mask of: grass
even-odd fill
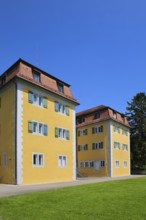
[[[34,193],[23,195],[0,198],[0,220],[146,220],[146,178],[139,178],[137,179],[123,180],[92,184],[88,185],[72,187],[60,189],[51,190],[47,191]]]

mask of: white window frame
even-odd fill
[[[32,134],[37,135],[44,136],[43,129],[43,127],[45,124],[41,122],[35,121],[32,120],[33,124],[33,130]],[[39,128],[40,124],[42,126],[41,130],[41,134],[39,131]],[[36,124],[36,131],[34,131],[34,124]]]
[[[86,136],[87,134],[86,133],[86,129],[83,129],[79,131],[80,133],[79,137],[80,136]]]
[[[127,136],[128,136],[128,130],[123,128],[122,131],[122,135]]]
[[[32,155],[32,166],[35,167],[44,167],[44,153],[33,152]],[[34,164],[34,156],[35,154],[37,156],[36,161],[37,159],[37,164]],[[42,156],[42,164],[39,163],[39,157]]]
[[[100,150],[104,148],[105,147],[101,147],[101,143],[104,143],[102,142],[96,142],[92,144],[92,150]],[[105,145],[103,144],[102,144],[103,146]],[[93,146],[94,144],[94,148]]]
[[[120,167],[120,162],[121,161],[117,160],[115,162],[115,167],[118,168]]]
[[[58,138],[60,139],[67,140],[67,131],[69,130],[62,128],[58,128],[59,130],[59,134]]]
[[[127,144],[123,144],[123,149],[124,151],[128,151],[128,145]]]
[[[66,168],[67,166],[67,156],[65,155],[58,155],[58,167],[61,168]],[[64,159],[65,159],[65,160],[64,161]]]
[[[36,106],[44,108],[43,107],[43,97],[40,95],[36,93],[33,93],[33,96],[36,97],[36,101],[34,97],[34,102],[32,104]],[[41,99],[41,103],[40,105],[40,101]]]
[[[102,133],[103,131],[103,125],[99,125],[101,126],[98,126],[91,128],[95,131],[93,132],[92,130],[92,134]],[[102,130],[101,132],[101,128],[102,126]]]
[[[126,161],[124,161],[124,168],[127,168],[128,166],[128,162]]]
[[[78,151],[87,151],[88,149],[88,145],[86,144],[82,144],[84,145],[78,145],[79,148],[80,146],[80,150]]]
[[[120,150],[120,142],[115,141],[114,144],[114,149]]]
[[[114,132],[120,134],[120,127],[116,125],[114,125]]]

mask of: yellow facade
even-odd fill
[[[70,85],[62,81],[40,69],[21,59],[16,62],[0,76],[0,183],[17,184],[33,184],[53,182],[72,181],[76,179],[76,146],[75,123],[75,106],[79,104],[75,98],[74,98],[70,89]]]
[[[73,152],[74,154],[73,143],[73,123],[74,111],[73,106],[69,103],[67,103],[69,107],[69,116],[64,115],[54,111],[55,107],[54,109],[55,102],[58,98],[49,94],[44,94],[47,98],[48,106],[47,108],[42,108],[32,104],[28,102],[28,93],[31,89],[31,91],[35,91],[35,89],[25,87],[22,90],[22,104],[23,102],[22,109],[23,109],[22,124],[23,135],[22,140],[22,147],[23,145],[22,154],[23,158],[22,163],[22,184],[39,183],[49,182],[64,181],[74,180],[74,157]],[[28,132],[28,120],[32,120],[48,124],[48,135],[44,136],[36,135]],[[59,127],[64,128],[70,131],[70,140],[62,140],[55,137],[55,127]],[[44,154],[44,167],[34,167],[32,164],[32,153],[39,153]],[[67,159],[67,166],[63,168],[58,166],[58,159],[59,155],[65,155]],[[37,92],[43,95],[43,92],[41,90]]]
[[[13,83],[11,83],[0,91],[0,183],[14,184],[15,182],[15,123],[14,119],[15,115],[15,87]]]
[[[89,125],[85,125],[77,127],[77,157],[78,171],[77,171],[79,176],[100,176],[98,177],[105,176],[125,176],[130,175],[130,151],[129,132],[129,128],[116,122],[116,123],[111,120],[105,120],[105,121],[97,123],[90,123]],[[103,131],[101,132],[97,132],[96,134],[92,132],[93,127],[101,127],[99,126],[103,126]],[[93,143],[100,143],[103,142],[103,148],[93,149]],[[78,135],[80,131],[84,130],[87,129],[87,135],[78,136],[80,135]],[[80,148],[78,147],[85,145],[85,143],[88,147],[88,149],[83,150],[79,150]],[[120,131],[118,133],[114,131],[114,125],[118,126]],[[120,145],[120,149],[115,149],[115,142],[118,142]],[[123,135],[122,130],[123,129],[127,130],[127,135]],[[125,146],[129,149],[123,150],[123,144],[127,145]],[[97,170],[96,167],[95,163],[99,163],[100,164]],[[89,163],[91,162],[93,161],[92,167]],[[116,163],[120,163],[118,168]]]

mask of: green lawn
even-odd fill
[[[81,186],[72,187],[52,190],[24,195],[15,196],[4,198],[0,198],[0,220],[67,220],[146,220],[146,178],[140,178],[136,179],[124,180],[100,183]]]

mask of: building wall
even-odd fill
[[[103,123],[92,124],[78,128],[77,129],[77,154],[78,170],[79,174],[87,176],[108,176],[109,171],[108,160],[109,155],[108,150],[108,124],[105,122],[101,122]],[[84,161],[101,161],[101,160],[105,161],[105,167],[102,167],[98,170],[95,169],[95,167],[83,168],[80,167],[80,163]],[[96,143],[94,142],[103,142],[104,144],[104,145],[103,149],[99,149],[95,150],[92,149],[92,143]],[[96,134],[92,134],[92,127],[96,127],[97,126],[103,126],[103,132],[98,133]],[[83,144],[88,144],[88,150],[84,151],[78,151],[78,146],[81,145],[85,145]],[[87,129],[88,130],[88,134],[84,136],[78,136],[78,131],[83,130],[83,129]]]
[[[19,175],[18,180],[18,184],[27,184],[63,181],[69,181],[75,179],[75,141],[75,115],[74,106],[68,101],[64,99],[54,95],[39,88],[34,86],[29,86],[25,83],[19,83],[19,88],[18,92],[19,100],[19,115],[21,115],[21,120],[18,125],[19,141],[18,145],[19,153],[18,165],[18,173]],[[28,121],[32,121],[32,120],[43,123],[48,125],[48,136],[38,135],[28,132]],[[47,108],[37,106],[33,104],[28,102],[28,92],[30,91],[43,97],[47,98],[47,102],[48,104]],[[63,140],[55,137],[55,127],[65,128],[70,131],[70,140]],[[38,167],[33,166],[32,161],[32,154],[35,153],[44,154],[44,166]],[[69,116],[60,113],[55,111],[55,101],[63,103],[69,107]],[[58,159],[59,155],[67,156],[67,163],[66,167],[58,167]]]
[[[15,110],[15,88],[14,84],[10,84],[5,87],[6,88],[1,89],[0,94],[0,183],[14,184],[15,182],[15,147],[15,143],[14,145],[15,139],[15,120],[14,122],[15,113],[14,108]]]
[[[121,125],[116,123],[112,123],[112,157],[112,165],[113,169],[112,172],[112,176],[125,176],[130,175],[130,150],[129,135],[129,129]],[[120,149],[115,149],[114,144],[114,142],[119,142],[120,144]],[[115,132],[114,129],[115,124],[117,126],[119,126],[119,132]],[[122,134],[122,130],[123,128],[127,130],[127,136]],[[128,150],[123,150],[123,144],[129,145],[128,146]],[[119,167],[116,167],[116,161],[119,161]],[[124,161],[127,161],[127,167],[124,167]]]
[[[77,155],[78,169],[79,175],[88,176],[125,176],[130,175],[130,144],[129,129],[125,126],[124,126],[119,123],[115,123],[110,120],[102,122],[96,124],[92,124],[84,126],[80,126],[77,130]],[[95,169],[95,166],[90,168],[80,167],[80,163],[83,161],[101,161],[104,160],[105,162],[105,167],[102,167],[98,170]],[[100,142],[103,141],[104,145],[103,149],[99,149],[95,150],[92,149],[92,143],[99,142]],[[100,132],[96,134],[92,134],[92,127],[100,126],[102,125],[103,127],[103,132]],[[88,150],[82,151],[78,151],[78,145],[85,145],[83,144],[88,144]],[[84,136],[78,136],[78,131],[82,130],[84,129],[88,129],[88,134]],[[115,149],[114,145],[114,141],[120,143],[120,149]],[[119,127],[120,131],[120,133],[118,133],[114,131],[114,127],[115,125]],[[122,134],[122,130],[123,128],[127,130],[127,136]],[[123,150],[123,144],[129,145],[128,146],[128,150]],[[119,167],[116,167],[116,161],[119,161]],[[128,162],[127,163],[127,167],[124,167],[124,161]]]

